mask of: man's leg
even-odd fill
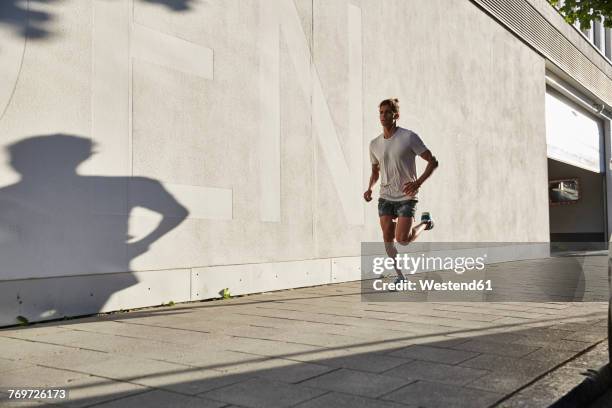
[[[398,217],[397,226],[395,232],[395,238],[399,244],[406,245],[416,240],[422,231],[426,229],[427,225],[427,222],[421,222],[415,226],[413,226],[414,221],[415,221],[413,217]]]
[[[383,234],[383,238],[386,252],[390,258],[395,259],[397,252],[394,243],[396,228],[396,224],[393,220],[393,216],[387,215],[381,215],[380,218],[380,223]],[[400,279],[405,279],[399,268],[395,264],[395,269],[397,274]]]

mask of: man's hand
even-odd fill
[[[127,244],[128,249],[128,253],[131,258],[134,258],[139,256],[149,251],[150,247],[148,243],[143,240],[138,240],[140,241],[132,242]]]
[[[418,191],[421,185],[421,183],[417,181],[412,181],[404,184],[403,189],[403,191],[406,195],[411,196],[415,195]]]
[[[372,200],[372,190],[370,189],[368,189],[363,195],[365,201],[368,202]]]

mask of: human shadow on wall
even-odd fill
[[[0,25],[5,25],[11,27],[14,32],[23,37],[31,39],[41,39],[52,35],[53,31],[50,28],[50,24],[56,17],[50,12],[40,7],[49,4],[59,4],[62,0],[0,0]],[[191,10],[193,6],[194,0],[138,0],[145,3],[159,4],[175,12],[183,12]]]
[[[129,266],[133,259],[147,252],[153,243],[183,222],[189,213],[158,181],[143,177],[116,176],[84,176],[77,173],[77,167],[92,156],[94,145],[90,139],[66,134],[55,134],[29,137],[7,147],[11,165],[20,176],[20,181],[0,188],[0,280],[3,285],[14,285],[8,292],[18,294],[14,299],[0,301],[0,307],[6,311],[20,310],[29,320],[43,320],[99,312],[114,293],[138,283]],[[147,222],[142,237],[128,237],[130,215],[137,206],[154,212],[161,216],[159,223]],[[66,278],[24,281],[29,278],[60,277]],[[43,315],[32,315],[43,310]]]

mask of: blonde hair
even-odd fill
[[[390,98],[384,100],[380,102],[379,107],[380,108],[384,105],[386,105],[390,107],[393,113],[399,113],[400,107],[399,103],[399,99],[395,98]]]

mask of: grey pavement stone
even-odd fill
[[[565,330],[553,329],[549,327],[545,326],[535,327],[527,328],[524,332],[526,336],[523,340],[531,340],[556,341],[564,339],[569,333]]]
[[[95,406],[105,408],[129,408],[134,407],[161,408],[174,407],[197,408],[220,408],[225,406],[225,403],[210,400],[198,397],[188,396],[182,395],[161,390],[150,391],[104,403]]]
[[[539,361],[527,359],[518,359],[510,357],[505,357],[497,355],[487,354],[483,354],[471,359],[463,362],[458,365],[462,366],[481,369],[487,369],[493,371],[501,371],[505,372],[509,371],[523,373],[529,373],[535,376],[547,371],[555,365],[545,361]]]
[[[500,316],[489,314],[483,313],[467,312],[463,310],[454,311],[450,310],[430,310],[423,313],[424,316],[443,317],[449,318],[460,319],[465,321],[488,322],[492,322]]]
[[[2,373],[8,371],[22,369],[32,367],[33,365],[25,362],[23,361],[16,361],[3,358],[0,358],[0,373]],[[5,375],[7,374],[2,374]]]
[[[248,330],[241,328],[227,331],[226,333],[236,336],[249,337],[257,339],[268,339],[268,340],[303,344],[318,347],[325,347],[346,346],[363,341],[357,337],[312,331],[269,328],[259,328],[249,327]]]
[[[509,393],[525,385],[537,377],[534,374],[529,372],[514,370],[516,371],[495,371],[467,384],[469,387],[489,391],[505,394]]]
[[[51,368],[33,366],[4,373],[0,378],[0,389],[16,387],[24,388],[33,387],[52,387],[63,388],[76,380],[89,377],[89,375]]]
[[[410,380],[424,380],[453,385],[465,385],[477,379],[489,374],[490,372],[486,370],[470,368],[466,367],[421,361],[414,361],[414,362],[402,365],[387,371],[384,374],[389,376],[402,378]]]
[[[540,313],[532,313],[527,310],[531,310],[524,307],[511,308],[505,307],[504,308],[489,306],[493,304],[485,304],[481,306],[479,303],[473,303],[470,305],[441,305],[436,308],[438,310],[456,312],[472,313],[503,317],[508,317],[528,319],[535,318],[541,318],[546,316]]]
[[[411,382],[410,380],[401,379],[372,373],[368,373],[346,369],[340,369],[301,383],[306,386],[328,390],[369,397],[377,397],[398,388]]]
[[[358,353],[353,352],[349,349],[345,348],[321,348],[316,350],[302,353],[297,353],[288,357],[288,359],[296,361],[313,363],[314,364],[319,364],[328,366],[332,366],[332,365],[324,363],[328,360],[332,360],[336,358],[349,357]],[[266,358],[264,355],[259,358]]]
[[[0,337],[0,358],[3,358],[17,360],[28,360],[29,358],[42,356],[45,357],[54,354],[61,353],[76,349],[73,347],[61,346],[26,340]]]
[[[190,349],[172,350],[174,351],[167,350],[162,354],[156,353],[158,360],[185,365],[218,370],[223,370],[234,365],[241,364],[247,361],[255,361],[267,357],[239,352],[229,351],[221,349],[207,349],[188,348]]]
[[[513,316],[512,317],[504,316],[499,316],[501,317],[493,322],[497,325],[503,325],[508,327],[508,330],[512,330],[512,326],[515,329],[520,326],[525,326],[531,323],[531,319],[521,317],[517,317]]]
[[[571,340],[590,343],[597,342],[601,341],[607,338],[607,333],[603,331],[597,332],[582,331],[578,331],[564,337],[565,340]]]
[[[452,348],[462,350],[472,351],[480,353],[484,353],[515,357],[519,357],[524,356],[537,350],[539,347],[535,347],[517,344],[504,344],[485,341],[479,339],[475,340],[471,340],[457,345],[452,346]]]
[[[414,325],[432,325],[458,329],[469,329],[486,327],[491,324],[488,322],[474,321],[470,321],[458,319],[454,319],[443,317],[425,316],[421,316],[417,314],[396,314],[388,317],[387,320],[391,320],[408,323]]]
[[[371,328],[366,327],[331,325],[319,326],[311,324],[303,325],[303,330],[312,330],[323,334],[324,333],[348,335],[358,338],[360,342],[368,341],[385,340],[394,339],[399,341],[402,340],[407,340],[415,336],[417,332],[411,332],[379,328],[374,332]]]
[[[529,360],[533,360],[545,362],[549,363],[551,365],[557,365],[571,358],[577,354],[573,351],[555,349],[547,347],[543,347],[534,352],[527,355],[522,358]]]
[[[182,371],[170,372],[165,373],[161,372],[154,373],[129,380],[130,382],[146,386],[189,395],[195,395],[250,379],[250,376],[238,373],[232,374],[212,370],[197,368],[187,368]]]
[[[70,369],[78,371],[81,366],[83,366],[105,362],[110,358],[116,356],[113,354],[105,352],[78,349],[66,349],[60,353],[58,353],[47,355],[34,356],[27,359],[27,361],[34,364],[46,366],[63,369]]]
[[[292,319],[300,321],[300,320],[323,323],[334,324],[359,324],[360,317],[350,317],[346,316],[344,317],[333,315],[329,315],[317,313],[311,313],[300,311],[285,311],[282,315],[282,319]],[[269,317],[278,318],[279,314],[269,310],[259,310],[255,313],[245,313],[241,314],[245,322],[252,321],[252,317]]]
[[[557,341],[552,341],[546,345],[549,347],[560,350],[567,350],[571,351],[580,352],[585,350],[590,347],[593,343],[579,341],[569,340],[559,340]]]
[[[78,371],[89,374],[146,385],[146,382],[150,379],[159,376],[175,375],[186,372],[191,372],[198,369],[193,367],[159,361],[123,356],[115,356],[108,357],[105,361],[79,366]]]
[[[240,373],[255,377],[289,383],[297,383],[333,370],[333,368],[325,366],[321,364],[314,364],[274,358],[267,358],[254,361],[231,366],[223,370],[225,373],[232,374]]]
[[[169,362],[181,364],[187,359],[199,354],[206,354],[215,349],[212,345],[207,345],[203,347],[191,345],[163,344],[155,342],[156,343],[144,343],[147,347],[137,348],[128,348],[116,349],[109,353],[113,355],[124,355],[128,356]],[[224,350],[220,347],[217,347],[217,351]]]
[[[212,334],[193,331],[186,332],[186,330],[156,326],[145,324],[138,324],[134,322],[124,321],[105,321],[103,322],[90,322],[78,327],[79,330],[95,333],[101,333],[115,335],[127,336],[149,340],[169,343],[173,343],[179,345],[191,345],[210,340]]]
[[[379,399],[373,399],[346,394],[332,392],[297,405],[296,408],[367,408],[410,408],[409,406],[387,401],[383,401]]]
[[[46,335],[51,334],[55,334],[60,333],[64,331],[68,331],[68,328],[64,328],[57,326],[42,326],[38,327],[23,327],[11,329],[0,329],[0,336],[25,339],[32,340],[39,340]]]
[[[451,349],[455,346],[470,341],[469,338],[459,337],[461,338],[456,338],[444,336],[425,336],[421,339],[414,340],[416,344],[428,345],[434,347],[443,348],[447,348]]]
[[[436,324],[428,319],[423,322],[397,321],[393,320],[371,319],[364,319],[361,321],[354,324],[357,327],[365,327],[375,332],[379,330],[379,329],[401,331],[405,332],[407,336],[421,333],[425,333],[429,334],[434,333],[444,333],[452,329],[447,326]]]
[[[514,344],[521,341],[526,337],[527,337],[527,333],[500,332],[496,333],[488,333],[481,335],[476,338],[480,341],[491,343],[497,343],[503,345],[510,344]],[[452,348],[452,346],[449,347]]]
[[[347,368],[355,370],[364,371],[375,373],[380,373],[395,367],[406,363],[413,360],[403,358],[387,356],[387,355],[376,353],[357,353],[350,355],[340,355],[333,357],[325,358],[316,360],[316,363],[327,366],[337,368]]]
[[[231,344],[227,346],[228,350],[260,355],[262,356],[281,357],[287,358],[298,354],[320,350],[320,347],[279,341],[273,341],[261,339],[241,338],[237,339]]]
[[[383,398],[401,403],[411,404],[426,408],[436,408],[441,407],[456,408],[471,408],[488,407],[502,397],[502,395],[494,393],[467,388],[437,383],[419,381],[384,396]]]
[[[457,364],[461,362],[474,357],[478,355],[478,353],[467,351],[417,345],[415,345],[390,353],[390,355],[405,358],[409,358],[427,361],[437,362],[451,364]]]
[[[293,406],[299,403],[316,397],[325,393],[325,391],[306,387],[301,385],[289,384],[260,379],[254,379],[228,386],[203,394],[204,397],[219,401],[247,407],[260,408],[277,408]]]
[[[81,348],[106,352],[124,350],[130,350],[146,348],[150,344],[155,344],[156,342],[145,339],[141,339],[102,333],[96,333],[79,330],[64,330],[56,333],[50,333],[40,336],[36,341],[54,344],[74,348]]]
[[[42,367],[33,367],[25,369],[7,372],[6,375],[0,376],[0,389],[6,389],[12,387],[30,388],[34,387],[41,388],[53,388],[68,389],[70,399],[56,402],[58,405],[70,407],[80,407],[134,393],[141,392],[145,387],[124,382],[118,382],[104,378],[57,369]]]
[[[412,345],[419,341],[418,339],[405,339],[401,340],[390,340],[368,341],[364,341],[354,344],[349,347],[343,347],[342,349],[352,354],[364,354],[368,353],[383,354],[388,354]]]
[[[598,326],[591,323],[562,323],[551,326],[551,329],[563,330],[568,331],[571,333],[576,332],[585,332],[606,333],[605,326]]]
[[[572,340],[567,340],[557,337],[552,336],[547,339],[526,336],[521,339],[516,341],[516,344],[519,344],[536,347],[545,347],[552,348],[560,350],[565,350],[578,352],[583,350],[591,346],[593,342],[592,343]]]

